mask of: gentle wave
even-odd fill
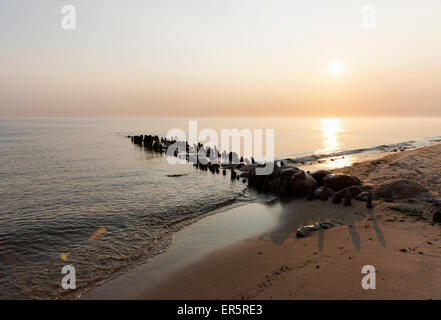
[[[313,162],[315,162],[326,159],[351,155],[363,154],[375,154],[391,152],[403,151],[407,149],[416,148],[424,145],[428,145],[436,143],[440,141],[440,139],[435,139],[438,137],[434,137],[416,141],[415,140],[398,143],[384,145],[379,145],[374,147],[346,150],[324,153],[303,153],[290,156],[278,159],[289,162],[295,164],[303,164]]]

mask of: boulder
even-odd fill
[[[327,183],[328,188],[329,188],[334,191],[340,191],[347,187],[361,185],[361,181],[356,177],[344,174],[329,174],[323,179],[323,183]]]
[[[278,163],[273,163],[273,170],[270,174],[266,176],[268,178],[268,182],[269,181],[273,180],[279,176],[279,168],[277,164]]]
[[[255,170],[250,170],[252,171],[249,171],[247,175],[248,181],[248,186],[250,187],[254,187],[255,183],[256,176],[255,175]]]
[[[312,177],[316,180],[318,186],[322,186],[323,184],[323,179],[328,175],[332,173],[326,170],[319,170],[312,173],[311,172]]]
[[[401,213],[412,216],[422,216],[424,208],[424,205],[419,204],[415,204],[399,203],[400,204],[396,204],[388,206],[389,209],[400,212]]]
[[[293,163],[297,163],[296,162],[289,159],[284,159],[286,160],[281,160],[280,162],[280,166],[289,166],[293,167]],[[298,170],[300,170],[299,168]]]
[[[428,192],[428,190],[418,183],[405,179],[392,179],[394,180],[389,180],[382,183],[374,188],[374,195],[380,198],[399,199],[412,198],[417,196],[423,193]]]
[[[240,173],[240,177],[249,178],[250,175],[252,171],[255,171],[255,168],[258,166],[255,164],[245,164],[239,168]]]
[[[239,170],[246,165],[244,164],[246,163],[240,162],[241,163],[237,164],[235,168]]]
[[[355,197],[354,198],[358,195],[363,192],[363,189],[361,187],[357,186],[350,186],[352,187],[348,187],[340,191],[339,193],[342,198],[346,195],[347,190],[349,189],[350,193],[351,193],[351,197]]]
[[[264,185],[264,191],[269,192],[275,194],[277,194],[277,189],[280,183],[280,179],[279,177],[270,181],[267,181]]]
[[[289,191],[291,195],[298,197],[304,197],[316,188],[317,184],[314,178],[309,174],[304,171],[299,171],[295,173],[289,178]]]
[[[285,177],[280,176],[280,186],[278,187],[278,191],[277,195],[278,195],[281,197],[285,197],[289,195],[289,189],[290,181],[290,177],[285,176]]]
[[[240,177],[247,178],[249,178],[250,174],[251,171],[247,171],[249,172],[242,172],[240,175]]]
[[[367,202],[369,193],[370,192],[364,191],[355,196],[355,199],[359,201],[366,202]]]
[[[239,168],[239,171],[244,172],[248,172],[256,168],[258,166],[255,164],[247,164],[243,165],[243,166]]]
[[[322,229],[329,229],[336,226],[338,226],[341,224],[331,221],[327,221],[321,222],[320,220],[320,222],[310,225],[303,226],[297,229],[296,236],[299,237],[304,237],[308,236],[311,232],[316,231]]]
[[[325,198],[327,198],[323,200],[327,200],[328,197],[332,197],[334,194],[331,190],[327,189],[327,191],[323,191],[324,189],[324,187],[322,186],[320,186],[313,191],[314,199],[322,199],[322,195]]]
[[[287,176],[291,176],[295,173],[302,170],[294,166],[286,165],[283,166],[279,167],[279,175],[284,177]]]
[[[323,188],[324,187],[318,187],[318,188],[314,190],[313,195],[314,193],[314,198],[316,199],[320,199]]]
[[[368,191],[366,192],[372,191],[372,190],[374,186],[371,184],[363,184],[359,187],[363,190],[361,191]]]
[[[253,175],[253,184],[252,184],[257,190],[261,190],[263,189],[266,177],[267,176],[257,175],[255,174],[254,170],[252,171]],[[251,175],[249,180],[250,181],[251,179]]]
[[[304,237],[308,235],[313,231],[315,231],[321,229],[320,223],[315,223],[315,224],[304,226],[301,227],[297,229],[296,236],[299,237]]]
[[[310,190],[307,196],[306,200],[311,201],[316,199],[315,194],[315,190]]]

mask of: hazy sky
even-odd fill
[[[330,1],[258,0],[63,0],[0,0],[0,116],[171,116],[314,116],[327,117],[360,116],[441,115],[441,0],[364,0]],[[61,29],[62,5],[71,4],[76,8],[77,29],[68,31]],[[376,29],[363,29],[363,20],[367,17],[361,11],[366,4],[376,9]],[[329,69],[334,60],[344,67],[338,75],[330,73]]]

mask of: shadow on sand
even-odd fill
[[[259,235],[258,238],[262,239],[269,237],[274,244],[281,245],[291,236],[296,233],[298,228],[321,221],[332,221],[340,224],[348,229],[353,245],[358,252],[361,247],[361,240],[356,227],[356,223],[367,219],[372,222],[372,226],[375,230],[379,243],[384,247],[387,245],[383,234],[375,218],[374,210],[365,208],[365,202],[354,202],[352,206],[347,207],[317,200],[312,202],[303,200],[295,200],[287,201],[282,200],[270,202],[265,205],[275,207],[279,212],[277,226],[269,231]],[[326,230],[318,229],[318,250],[323,251]]]

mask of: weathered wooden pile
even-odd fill
[[[133,143],[152,151],[178,157],[183,157],[197,168],[219,174],[221,169],[225,176],[229,170],[232,181],[241,179],[244,183],[248,182],[248,186],[262,192],[269,193],[282,197],[288,197],[305,198],[311,200],[319,199],[326,202],[330,197],[333,203],[349,206],[353,198],[366,202],[368,208],[372,208],[372,195],[370,186],[362,185],[361,181],[356,177],[348,175],[332,173],[325,170],[320,170],[313,172],[305,171],[298,168],[286,161],[282,160],[273,162],[273,171],[266,175],[258,175],[256,169],[260,167],[264,167],[266,163],[256,163],[252,157],[250,161],[240,156],[236,153],[223,151],[221,155],[216,147],[212,148],[199,144],[191,146],[185,141],[179,141],[150,135],[130,136]],[[170,146],[174,149],[169,150]]]

